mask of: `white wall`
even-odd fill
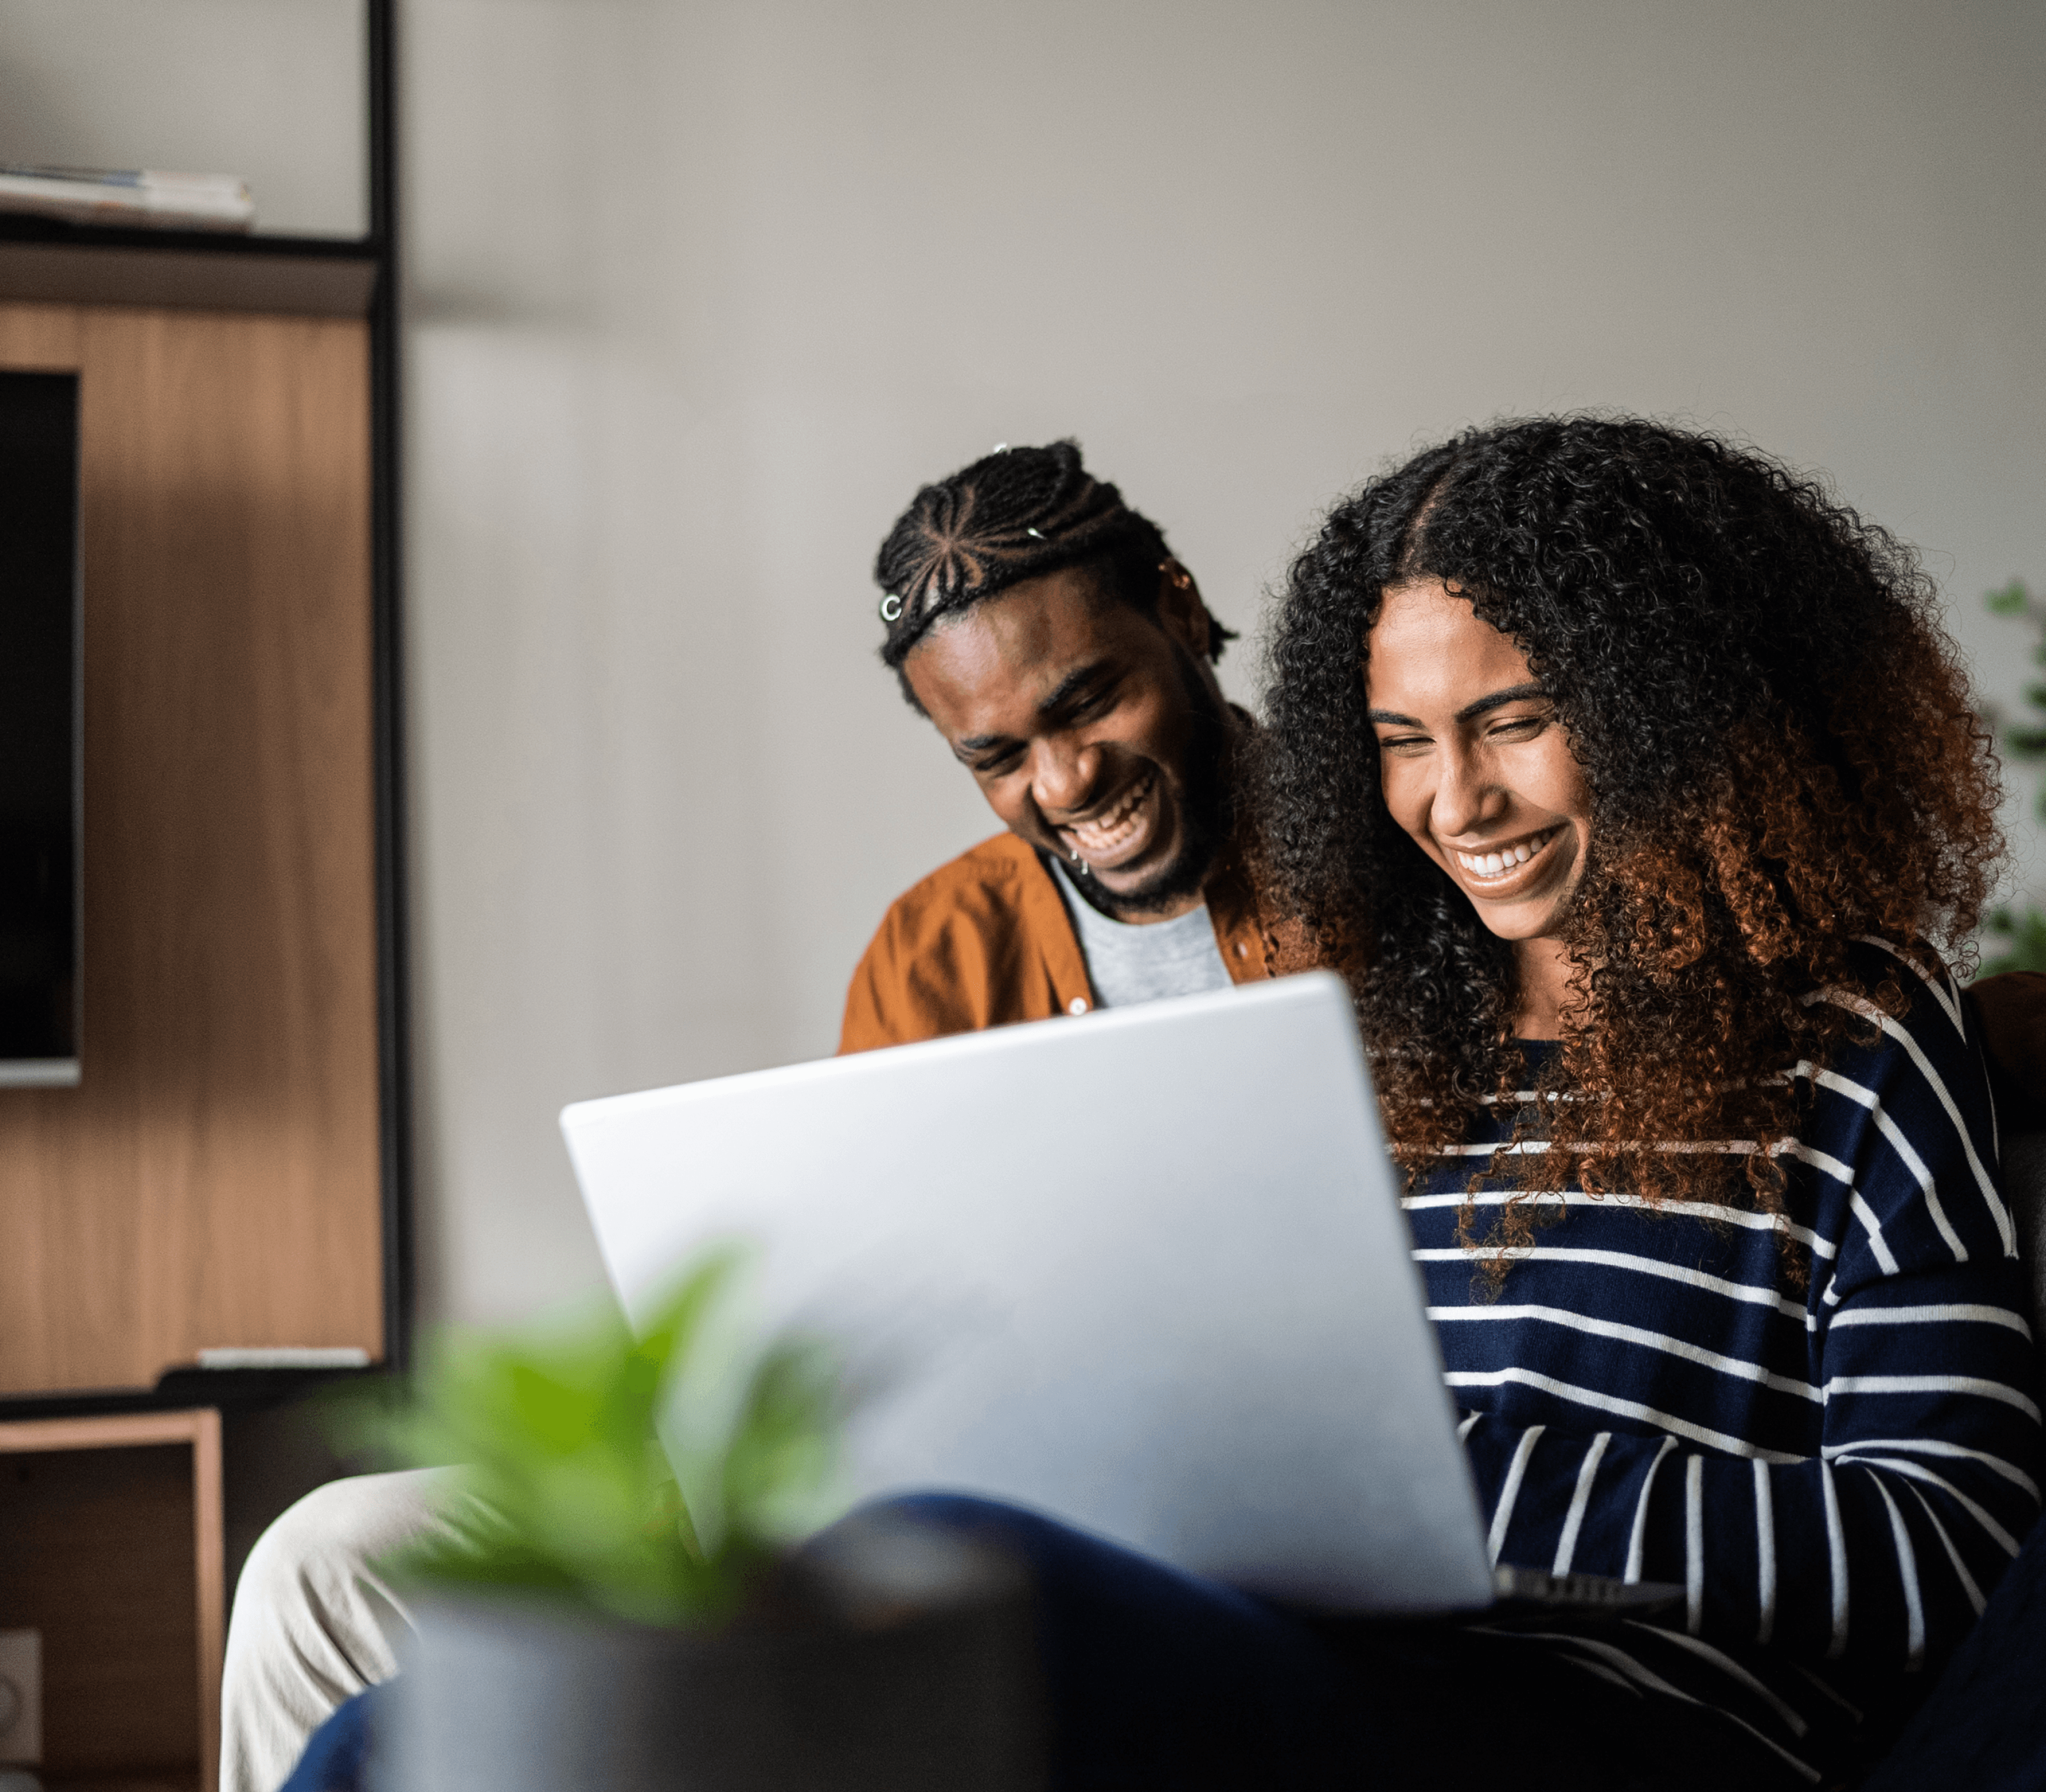
[[[364,0],[0,0],[0,162],[239,174],[249,181],[257,204],[258,232],[358,237],[368,230]]]
[[[527,1310],[594,1281],[597,1271],[551,1118],[568,1099],[827,1052],[846,973],[890,896],[989,828],[969,787],[874,666],[871,551],[913,487],[992,445],[1070,433],[1167,531],[1224,617],[1242,626],[1319,505],[1384,458],[1473,419],[1586,404],[1684,415],[1832,472],[1848,497],[1926,549],[1989,689],[2015,696],[2021,637],[1979,613],[1980,590],[2020,570],[2046,582],[2046,378],[2037,327],[2046,276],[2046,11],[2032,4],[1646,3],[1636,0],[1380,4],[775,0],[407,0],[403,50],[410,266],[411,671],[427,1305],[469,1318]]]

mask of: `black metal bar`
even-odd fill
[[[385,1361],[400,1370],[411,1361],[413,1299],[411,1104],[403,705],[400,455],[401,442],[394,0],[367,0],[370,236],[381,265],[370,315],[373,485],[373,655],[381,1185]]]

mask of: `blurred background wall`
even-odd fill
[[[428,1317],[519,1314],[594,1284],[600,1273],[552,1118],[568,1099],[828,1052],[847,973],[890,897],[992,827],[971,786],[875,664],[872,550],[915,487],[991,446],[1068,434],[1164,527],[1223,619],[1243,629],[1322,504],[1387,458],[1466,423],[1516,411],[1597,405],[1689,419],[1829,472],[1846,497],[1922,547],[1986,693],[2016,701],[2030,636],[1982,612],[1982,591],[2019,573],[2044,584],[2046,12],[2029,0],[1492,0],[1492,3],[1058,0],[403,0],[401,106],[408,284],[407,587],[423,1298]],[[0,0],[0,156],[174,161],[25,62],[115,74],[75,25],[118,0]],[[307,228],[349,230],[344,184],[290,176],[346,135],[310,101],[284,139],[244,133]],[[2025,794],[2011,807],[2020,885],[2046,882]],[[259,0],[318,30],[349,0]],[[157,16],[230,17],[237,0],[141,0]],[[1255,697],[1249,640],[1225,664],[1235,693]]]

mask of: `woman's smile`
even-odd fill
[[[1550,870],[1558,855],[1550,850],[1565,831],[1565,824],[1560,822],[1501,843],[1467,850],[1441,842],[1445,852],[1462,873],[1461,881],[1484,894],[1517,894]]]

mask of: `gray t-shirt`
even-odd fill
[[[1172,920],[1141,925],[1119,921],[1102,913],[1086,900],[1060,860],[1051,859],[1055,880],[1073,921],[1099,1008],[1122,1007],[1158,999],[1227,988],[1233,981],[1222,954],[1206,904]]]

